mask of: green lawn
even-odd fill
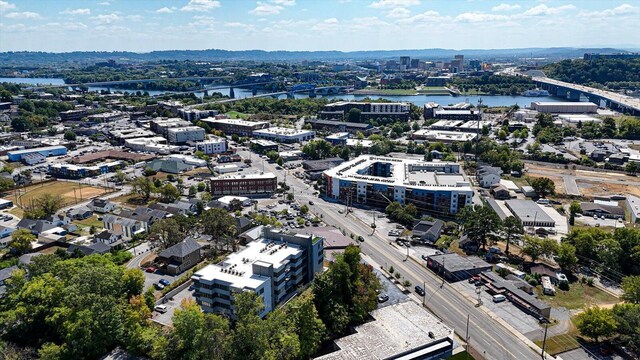
[[[556,287],[556,296],[549,296],[542,294],[539,288],[536,288],[540,300],[544,301],[554,307],[564,307],[570,310],[584,308],[598,305],[619,303],[619,299],[595,287],[577,282],[572,284],[569,291],[563,291]]]
[[[95,215],[83,220],[76,220],[73,222],[79,226],[88,227],[94,226],[98,228],[102,228],[103,224],[103,222],[99,220],[97,215]]]
[[[244,119],[248,119],[249,117],[249,115],[235,111],[231,111],[225,114],[231,118],[232,119],[239,119],[237,118]]]
[[[567,333],[550,337],[548,337],[545,346],[545,351],[550,354],[554,355],[571,350],[581,347],[577,339],[579,333],[574,323],[572,317],[570,327]],[[542,347],[543,340],[537,340],[533,342],[541,348]]]
[[[465,351],[463,351],[448,358],[447,360],[475,360],[475,358]]]

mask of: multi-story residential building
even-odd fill
[[[196,144],[196,150],[201,151],[208,155],[211,154],[215,154],[227,152],[228,148],[227,140],[225,138],[213,136],[211,136],[206,141],[200,142]]]
[[[55,178],[78,179],[96,176],[112,172],[114,172],[119,169],[122,169],[126,166],[124,161],[116,161],[106,162],[94,165],[80,165],[63,163],[49,164],[49,174]]]
[[[457,213],[459,209],[472,203],[473,191],[470,184],[463,176],[459,164],[450,162],[428,162],[417,160],[364,155],[323,172],[324,182],[327,196],[351,204],[357,203],[383,207],[394,201],[404,204],[413,203],[420,211],[445,215],[451,215]]]
[[[304,124],[311,124],[312,128],[316,130],[334,132],[348,132],[354,134],[361,132],[365,135],[369,135],[380,130],[367,123],[359,123],[339,121],[328,120],[312,119],[306,119]]]
[[[154,153],[164,155],[180,152],[180,147],[175,145],[171,145],[167,144],[167,140],[165,138],[158,136],[155,137],[141,138],[137,138],[129,139],[125,140],[125,146],[133,150],[138,151]]]
[[[219,130],[223,132],[227,135],[235,134],[241,136],[251,136],[254,130],[264,129],[270,126],[270,122],[259,121],[257,122],[238,119],[218,119],[210,118],[200,120],[210,125],[212,129]]]
[[[266,227],[261,238],[251,242],[242,251],[229,255],[222,263],[209,265],[195,273],[192,277],[195,289],[194,296],[205,312],[212,312],[227,315],[234,319],[234,297],[237,292],[252,291],[259,295],[265,305],[260,317],[264,316],[270,312],[278,305],[291,298],[295,293],[297,288],[312,281],[317,273],[322,270],[324,257],[323,250],[323,238],[312,235],[289,233]]]
[[[251,195],[255,196],[272,194],[277,188],[277,176],[270,172],[266,173],[246,174],[232,174],[215,177],[210,179],[211,188],[211,192],[214,197],[218,196],[233,195],[243,195],[247,196]]]
[[[177,144],[182,144],[186,143],[190,141],[196,142],[197,141],[203,141],[205,138],[205,131],[203,128],[196,126],[188,126],[184,127],[171,128],[167,130],[167,139],[170,143]]]
[[[323,109],[319,114],[320,119],[342,119],[348,114],[350,110],[355,108],[361,110],[360,119],[362,121],[373,119],[377,119],[386,118],[390,120],[409,120],[410,104],[408,103],[385,103],[363,102],[341,101],[325,105]]]
[[[294,128],[272,127],[266,129],[254,130],[253,133],[254,137],[286,143],[293,143],[311,140],[315,137],[315,131],[307,130],[298,130]]]
[[[170,118],[166,119],[158,118],[150,121],[149,124],[151,131],[164,136],[167,136],[167,131],[171,128],[186,127],[192,125],[190,122],[179,118]]]

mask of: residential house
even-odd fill
[[[235,217],[236,223],[237,233],[243,233],[255,226],[253,221],[252,219],[245,216]]]
[[[119,215],[120,217],[129,218],[138,221],[143,225],[144,231],[148,231],[151,226],[155,221],[173,216],[172,214],[166,211],[141,206],[133,210],[128,210],[128,209],[121,211]]]
[[[416,224],[414,225],[412,237],[419,240],[419,241],[434,244],[439,238],[442,230],[444,226],[444,222],[440,220],[436,219],[437,220],[429,221],[424,220],[422,221],[416,221]]]
[[[26,229],[30,231],[34,235],[38,235],[43,232],[51,230],[58,227],[45,220],[38,220],[23,218],[16,226],[17,229]]]
[[[509,190],[503,185],[499,183],[498,184],[494,184],[490,186],[491,190],[490,191],[492,195],[493,195],[495,199],[502,200],[510,199],[511,197]]]
[[[197,264],[201,259],[201,254],[200,249],[203,247],[197,242],[190,238],[186,238],[185,240],[162,251],[155,260],[162,265],[161,266],[168,274],[175,275],[179,274],[189,269]]]
[[[83,220],[88,218],[92,216],[93,214],[93,210],[86,206],[82,206],[82,207],[70,209],[67,212],[67,216],[74,220]]]
[[[118,231],[103,230],[103,231],[99,233],[94,235],[94,241],[102,243],[106,245],[110,246],[110,248],[116,248],[122,246],[122,233]]]
[[[582,202],[580,205],[584,216],[595,216],[608,218],[615,219],[625,219],[625,210],[621,206],[613,205],[609,205],[596,203],[586,202]]]
[[[16,230],[15,228],[3,225],[0,225],[0,239],[7,237]]]
[[[146,230],[142,222],[134,219],[108,214],[103,217],[103,222],[104,228],[113,232],[118,232],[122,233],[123,239],[130,239],[136,234],[142,233],[146,231]]]
[[[87,246],[73,244],[68,247],[66,251],[67,254],[73,254],[78,252],[85,256],[96,254],[105,254],[110,252],[111,247],[102,243],[98,242]]]
[[[500,175],[502,174],[502,170],[498,167],[486,166],[482,166],[477,169],[476,176],[477,180],[480,186],[487,188],[494,184],[500,183]]]
[[[115,210],[116,206],[116,204],[106,199],[98,198],[94,198],[87,206],[87,207],[95,212],[102,213],[109,213]]]
[[[184,215],[186,216],[195,214],[196,210],[196,204],[188,201],[179,200],[172,203],[162,203],[160,202],[149,206],[150,209],[161,210],[170,213],[175,216],[176,215]]]

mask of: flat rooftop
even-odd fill
[[[258,134],[271,135],[294,136],[302,135],[315,134],[315,132],[310,130],[298,130],[293,128],[275,127],[269,127],[271,128],[260,129],[253,132],[254,135]]]
[[[511,211],[511,212],[522,220],[532,221],[541,222],[555,222],[538,204],[530,200],[523,200],[516,199],[512,200],[506,200],[505,203]]]
[[[49,146],[47,147],[42,147],[26,149],[11,151],[7,153],[11,155],[21,154],[25,154],[42,151],[49,151],[67,149],[63,146]]]
[[[476,256],[472,256],[466,257],[461,256],[456,253],[448,253],[450,254],[434,255],[428,257],[434,262],[437,263],[441,266],[444,264],[445,269],[450,272],[467,271],[479,268],[491,268],[491,264],[488,263]]]
[[[277,176],[273,173],[269,172],[265,173],[261,173],[245,174],[233,174],[223,175],[210,179],[213,180],[217,180],[240,179],[267,179],[274,178]]]
[[[205,122],[212,123],[216,123],[233,125],[242,126],[249,126],[262,125],[266,124],[268,125],[271,123],[264,121],[250,121],[239,119],[222,119],[208,118],[207,118],[199,120]]]
[[[417,188],[431,188],[441,190],[444,188],[454,188],[471,191],[471,186],[464,178],[460,172],[458,164],[449,162],[428,162],[420,160],[410,159],[404,159],[366,155],[362,155],[350,161],[341,164],[324,172],[329,176],[339,178],[344,180],[359,181],[389,185],[400,186],[405,186]],[[382,163],[389,164],[391,169],[389,177],[368,175],[367,171],[374,163]]]
[[[108,150],[90,153],[72,158],[69,162],[73,163],[80,164],[91,162],[102,159],[115,159],[133,161],[145,161],[155,158],[151,155],[139,154],[134,153],[115,150]],[[129,141],[136,140],[137,139],[133,139]]]
[[[424,137],[430,140],[456,141],[466,142],[474,140],[477,136],[477,134],[473,133],[464,132],[448,131],[439,130],[423,129],[413,132],[413,136],[419,136]]]
[[[278,268],[290,257],[298,254],[304,251],[299,245],[279,241],[262,238],[248,243],[246,247],[240,251],[229,255],[224,261],[218,264],[209,265],[196,272],[194,276],[206,281],[220,280],[229,283],[231,287],[238,289],[249,288],[256,288],[269,279],[267,276],[253,274],[253,263],[272,264],[274,268]]]
[[[372,311],[371,315],[375,320],[356,327],[356,333],[336,340],[335,344],[341,349],[317,358],[322,360],[363,359],[388,359],[405,352],[416,350],[424,346],[452,336],[453,330],[413,301],[405,301]]]

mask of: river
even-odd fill
[[[338,95],[329,95],[328,97],[337,99],[348,100],[361,100],[366,98],[377,99],[382,98],[398,102],[410,102],[420,107],[429,102],[434,102],[443,105],[465,102],[473,104],[477,104],[479,98],[481,98],[484,105],[492,107],[495,106],[509,106],[517,104],[521,107],[529,106],[532,101],[560,102],[569,100],[564,98],[548,96],[544,97],[509,96],[503,95],[468,96],[434,95],[404,95],[400,96],[396,95],[387,95],[383,96],[373,95],[363,95],[342,94]],[[0,77],[0,82],[19,83],[24,83],[32,85],[61,85],[65,83],[63,79],[57,78],[6,78]],[[234,94],[236,98],[243,98],[252,96],[251,89],[234,88]],[[117,89],[106,87],[88,87],[89,91],[98,91],[107,90],[124,92],[128,89]],[[208,93],[218,92],[227,96],[229,95],[229,88],[212,90]],[[147,92],[153,96],[168,93],[167,91],[156,91],[152,90]],[[296,93],[294,98],[307,98],[309,95],[302,93]],[[204,92],[195,92],[196,97],[202,97]],[[286,95],[282,95],[278,98],[286,98]]]

